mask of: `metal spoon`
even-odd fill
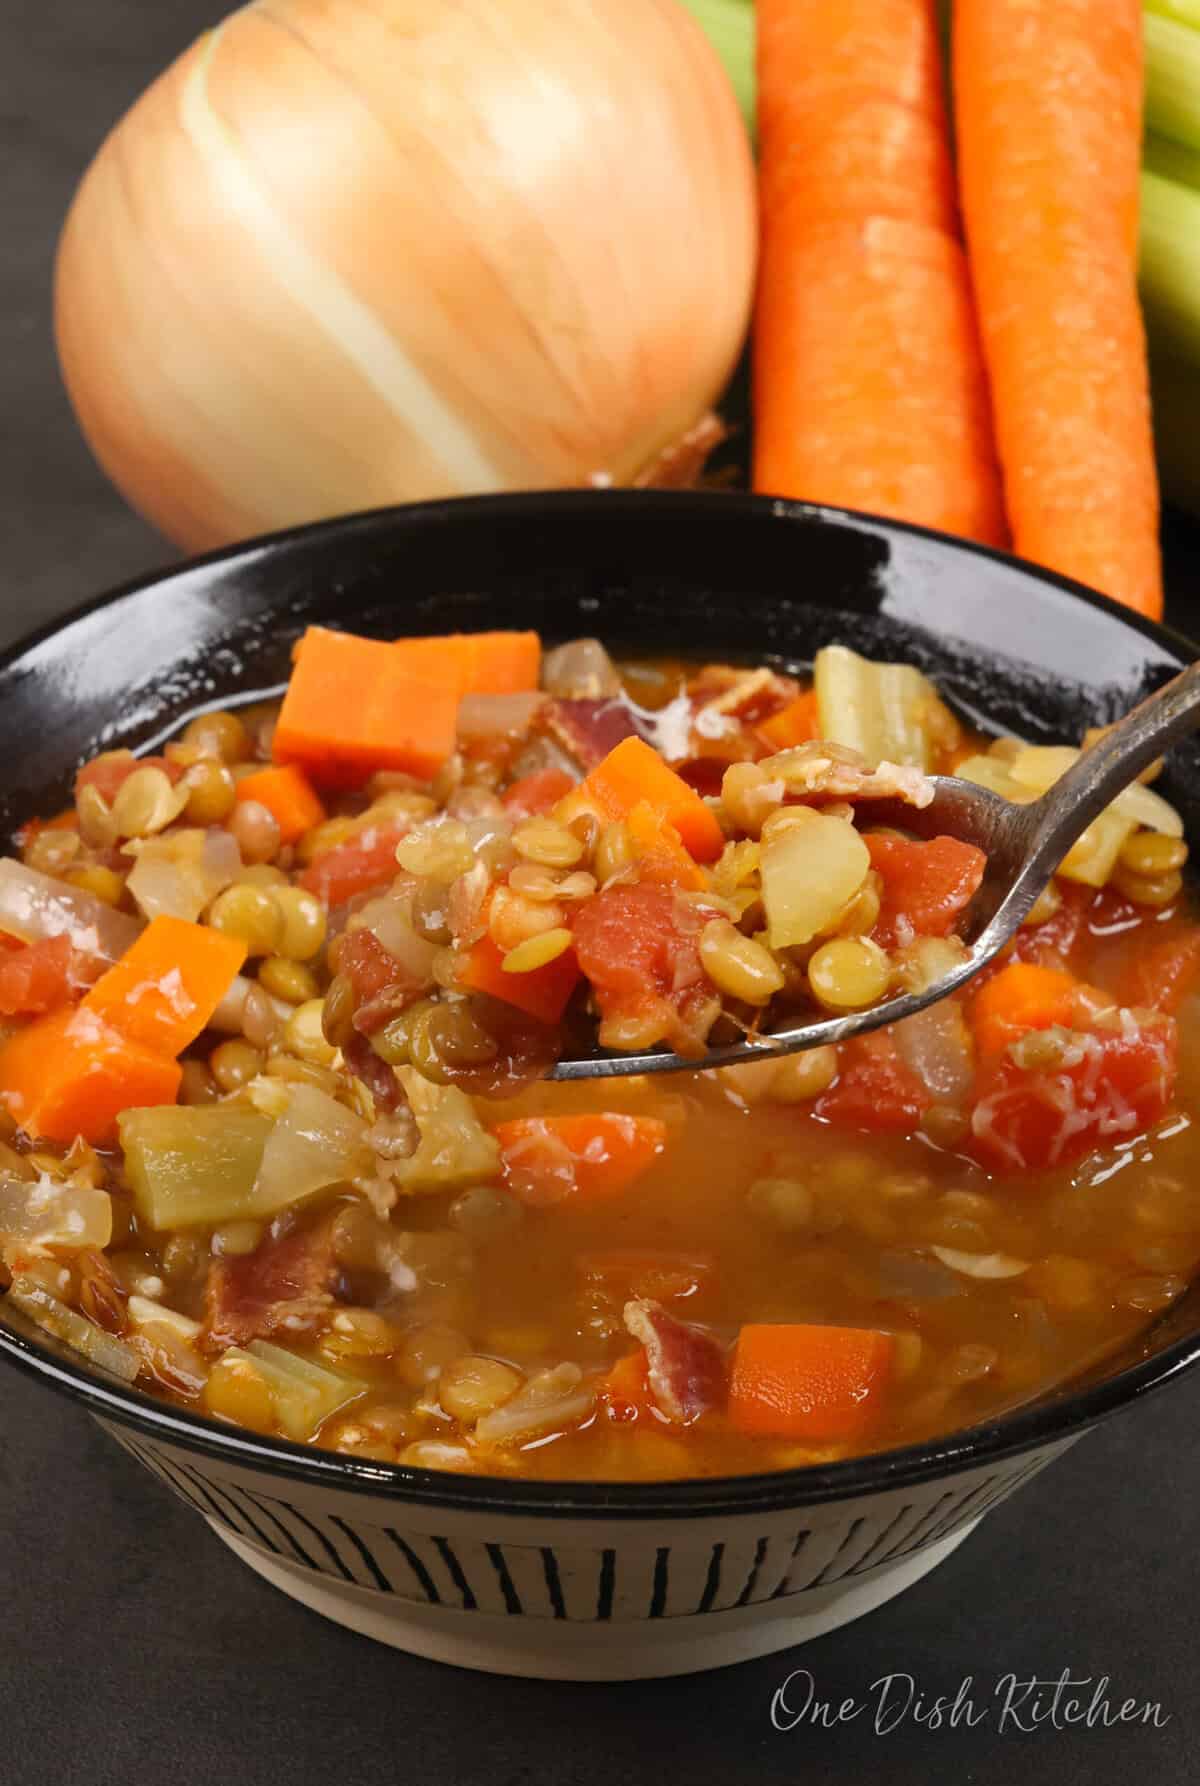
[[[977,846],[988,856],[985,876],[968,912],[968,955],[959,966],[925,991],[905,993],[865,1010],[821,1019],[689,1058],[665,1050],[640,1054],[597,1053],[590,1057],[560,1060],[549,1078],[571,1080],[704,1069],[739,1062],[764,1060],[837,1042],[908,1017],[955,992],[980,971],[1014,935],[1069,850],[1090,823],[1160,754],[1195,728],[1200,714],[1200,661],[1141,703],[1084,753],[1047,793],[1027,804],[1016,805],[983,788],[953,776],[933,777],[933,801],[921,810],[893,799],[870,801],[870,822],[900,828],[921,838],[947,834]]]

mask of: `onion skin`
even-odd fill
[[[143,95],[103,144],[78,190],[58,246],[55,322],[63,377],[92,450],[130,503],[177,544],[199,550],[261,531],[376,505],[478,491],[636,481],[700,422],[727,383],[747,328],[756,252],[753,171],[745,131],[723,70],[700,30],[674,0],[276,0],[240,11],[197,42]]]

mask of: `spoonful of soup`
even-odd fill
[[[829,1046],[916,1015],[953,994],[989,966],[1046,899],[1056,872],[1073,861],[1097,887],[1136,835],[1135,863],[1148,887],[1184,859],[1178,816],[1139,778],[1165,750],[1195,728],[1200,707],[1200,665],[1193,664],[1080,753],[1053,747],[1024,747],[1008,770],[1001,756],[971,759],[974,776],[920,774],[888,763],[867,771],[851,752],[814,741],[759,764],[738,765],[722,796],[755,835],[724,845],[721,863],[742,848],[746,887],[739,894],[736,859],[713,894],[695,887],[686,894],[693,918],[681,915],[680,890],[632,884],[586,903],[575,918],[574,947],[602,1014],[596,1050],[558,1059],[549,1077],[566,1080],[676,1071],[760,1061]],[[646,990],[662,980],[664,957],[674,976],[671,991],[679,1018],[663,1047],[638,1047],[640,1020],[649,1035],[657,1014]],[[709,1039],[734,1014],[742,1026],[741,1038],[717,1046]],[[760,900],[765,927],[752,936],[736,920]],[[862,894],[869,873],[883,880],[884,900]],[[841,925],[827,923],[831,904],[844,912]],[[714,989],[724,1002],[714,1019]]]

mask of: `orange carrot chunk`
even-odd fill
[[[598,1398],[610,1419],[619,1424],[631,1424],[641,1420],[665,1419],[653,1397],[648,1378],[648,1361],[645,1346],[618,1358],[599,1384]]]
[[[288,764],[266,767],[246,776],[237,783],[236,801],[256,801],[270,812],[279,826],[281,844],[289,845],[325,818],[325,810],[304,771],[295,765]]]
[[[480,693],[512,693],[532,691],[538,687],[541,664],[541,641],[536,631],[474,633],[396,640],[394,650],[402,656],[413,675],[431,674],[441,680],[455,680],[461,694]]]
[[[706,878],[694,859],[685,848],[677,829],[661,817],[648,801],[640,801],[629,811],[624,821],[634,846],[640,879],[645,882],[678,887],[687,890],[702,890],[706,885]]]
[[[1136,290],[1136,245],[1142,90],[1142,9],[1137,0],[1061,0],[1031,7],[1025,0],[962,0],[954,8],[954,72],[961,195],[1015,551],[1157,618],[1163,611],[1145,333]]]
[[[409,668],[404,654],[392,645],[310,626],[301,641],[274,736],[273,753],[277,763],[300,763],[320,785],[357,786],[378,770],[399,770],[425,778],[431,777],[454,750],[460,684],[450,667],[443,678],[428,667]]]
[[[657,1119],[610,1113],[517,1119],[496,1125],[494,1132],[501,1149],[503,1171],[508,1188],[523,1201],[535,1205],[551,1204],[570,1198],[602,1199],[625,1192],[666,1149],[667,1125]]]
[[[21,1028],[0,1049],[0,1099],[26,1135],[68,1146],[78,1136],[98,1147],[115,1142],[117,1115],[127,1108],[173,1103],[183,1074],[178,1063],[112,1029],[91,1012],[81,1009],[58,1010]]]
[[[994,974],[977,993],[971,1005],[971,1020],[978,1049],[983,1056],[1004,1051],[1010,1042],[1031,1030],[1071,1024],[1079,982],[1070,974],[1029,962],[1014,962]]]
[[[753,1324],[742,1327],[734,1355],[728,1407],[731,1423],[743,1433],[821,1443],[860,1439],[877,1418],[890,1375],[895,1338],[884,1332],[833,1326]]]
[[[561,1018],[581,975],[573,947],[543,966],[524,972],[511,972],[504,968],[505,952],[486,934],[476,942],[459,965],[458,982],[463,989],[488,994],[548,1024],[556,1024]]]
[[[777,713],[759,723],[757,729],[772,752],[788,749],[818,738],[818,712],[815,690],[809,690],[797,697]]]
[[[633,809],[644,801],[649,804],[661,821],[673,827],[695,862],[713,861],[724,847],[724,837],[717,819],[698,794],[667,764],[660,754],[639,737],[624,738],[588,775],[582,789],[608,819],[627,820]]]
[[[132,1043],[172,1059],[198,1037],[229,990],[246,957],[246,945],[209,927],[166,916],[156,916],[118,962],[94,984],[79,1010]]]

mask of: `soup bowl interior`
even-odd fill
[[[959,711],[986,730],[1009,729],[1031,738],[1076,741],[1087,726],[1111,721],[1192,658],[1186,642],[1062,581],[1002,557],[914,529],[835,511],[725,494],[603,492],[483,498],[368,513],[250,543],[116,592],[12,652],[0,666],[0,826],[10,835],[25,819],[63,806],[77,762],[102,748],[154,746],[194,711],[260,696],[286,681],[292,642],[310,622],[377,636],[531,626],[551,642],[594,633],[616,652],[807,666],[821,645],[842,641],[873,657],[903,657],[929,672]],[[794,1510],[858,1506],[926,1484],[970,1479],[1008,1459],[1002,1493],[1019,1479],[1022,1455],[1039,1464],[1090,1423],[1177,1375],[1200,1356],[1200,1288],[1194,1287],[1163,1318],[1088,1374],[994,1421],[921,1445],[812,1469],[718,1481],[604,1485],[473,1479],[370,1463],[253,1436],[165,1406],[100,1375],[13,1313],[0,1322],[0,1353],[78,1398],[218,1527],[224,1502],[186,1486],[200,1459],[222,1471],[225,1502],[237,1486],[264,1504],[263,1483],[290,1482],[288,1509],[296,1513],[305,1496],[334,1496],[369,1565],[335,1538],[340,1575],[292,1534],[286,1549],[263,1512],[222,1522],[255,1566],[332,1575],[342,1591],[336,1617],[430,1654],[533,1673],[652,1673],[724,1660],[789,1641],[786,1636],[728,1639],[733,1651],[637,1665],[606,1660],[556,1666],[544,1646],[528,1665],[465,1654],[463,1639],[396,1637],[350,1599],[400,1591],[351,1520],[354,1508],[407,1506],[421,1531],[397,1544],[432,1543],[431,1561],[404,1565],[430,1610],[443,1604],[434,1575],[452,1527],[469,1543],[472,1519],[500,1519],[542,1553],[549,1616],[570,1618],[571,1575],[553,1589],[543,1523],[570,1520],[599,1560],[587,1603],[606,1625],[624,1604],[608,1570],[615,1522],[635,1522],[655,1561],[644,1600],[629,1617],[655,1617],[671,1605],[660,1579],[663,1523],[685,1518],[697,1540],[697,1603],[709,1592],[703,1559],[726,1545],[724,1521],[794,1516]],[[1191,828],[1200,825],[1200,746],[1192,742],[1174,753],[1162,785]],[[719,1582],[705,1610],[726,1617],[758,1605],[762,1536],[752,1539],[746,1596],[725,1604]],[[458,1554],[448,1577],[456,1610],[486,1613],[486,1598]],[[484,1536],[500,1611],[511,1615],[520,1584],[497,1574]],[[807,1585],[823,1594],[840,1579],[825,1563]],[[941,1519],[924,1537],[955,1539],[958,1527]],[[985,1494],[958,1519],[962,1530],[989,1501]],[[767,1597],[774,1604],[792,1577],[784,1568]]]

